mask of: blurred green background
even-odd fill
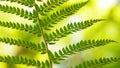
[[[59,49],[60,49],[66,45],[70,44],[71,43],[75,43],[83,39],[107,39],[112,39],[118,42],[119,43],[112,43],[102,47],[98,47],[93,49],[86,50],[71,56],[64,61],[62,61],[62,63],[58,65],[59,64],[54,64],[54,68],[68,68],[72,65],[73,66],[85,60],[88,60],[103,57],[120,57],[120,19],[120,0],[90,0],[90,2],[85,6],[79,10],[79,11],[62,21],[60,21],[64,23],[60,24],[56,25],[55,29],[56,28],[63,26],[62,24],[65,24],[73,22],[81,21],[89,19],[108,19],[108,20],[101,22],[99,22],[92,26],[84,30],[77,32],[62,39],[58,42],[55,44],[58,46],[49,46],[49,47],[52,51],[56,51]],[[7,55],[14,56],[19,55],[26,56],[30,58],[34,58],[42,60],[46,59],[46,55],[42,55],[34,51],[25,48],[14,46],[13,46],[3,43],[0,42],[0,55],[4,56]],[[37,37],[31,34],[29,34],[25,32],[17,30],[4,28],[5,27],[0,27],[0,37],[10,37],[22,39],[29,40],[34,42],[38,42],[39,40]],[[32,24],[32,22],[28,20],[24,20],[24,19],[12,14],[4,13],[1,10],[0,12],[0,20],[3,21],[11,21]],[[37,67],[21,65],[16,65],[8,64],[0,62],[0,68],[37,68]],[[3,1],[0,1],[0,4],[4,4],[3,5],[7,4],[18,7],[27,9],[27,10],[31,11],[33,9],[28,9],[28,7],[22,6],[15,3],[11,3],[11,5],[10,2],[7,3]],[[120,62],[116,62],[118,63],[114,63],[100,68],[120,68]],[[73,3],[74,2],[81,1],[79,0],[71,0],[66,4],[65,4],[66,6]],[[45,58],[40,58],[43,57]]]

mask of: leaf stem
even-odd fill
[[[37,9],[38,8],[34,8],[36,9],[37,17],[37,24],[38,24],[41,31],[44,42],[46,46],[46,50],[50,64],[50,68],[53,68],[51,59],[50,58],[48,45],[45,39],[43,27],[42,29],[42,25],[39,20],[39,13]],[[36,3],[35,4],[35,0],[34,1],[34,7]]]

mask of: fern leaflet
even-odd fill
[[[23,30],[30,33],[34,34],[38,34],[36,35],[41,36],[41,32],[38,28],[38,25],[37,24],[34,26],[26,24],[23,24],[11,22],[4,22],[0,21],[0,26],[6,27],[14,29],[18,29],[16,30],[20,29],[18,30]]]
[[[75,44],[70,45],[65,47],[58,51],[60,52],[56,53],[58,52],[54,52],[54,54],[51,52],[50,51],[51,56],[51,60],[52,58],[53,62],[58,63],[59,60],[64,60],[62,59],[68,55],[75,54],[77,52],[85,50],[96,47],[101,46],[108,44],[112,42],[116,42],[115,41],[106,39],[107,40],[103,39],[105,40],[82,40],[79,42]]]
[[[49,67],[49,61],[47,59],[46,62],[40,62],[39,60],[29,59],[25,57],[19,56],[0,56],[0,62],[10,63],[11,65],[11,63],[14,64],[21,64],[30,66],[34,66],[43,67],[41,68]]]
[[[64,19],[65,18],[73,14],[82,7],[89,2],[87,0],[86,2],[80,3],[75,4],[71,6],[60,10],[55,12],[50,16],[46,17],[40,21],[44,23],[42,24],[44,27],[44,29],[49,30],[51,26],[52,28],[54,23],[55,25],[56,23],[57,22]]]
[[[3,0],[1,1],[6,1],[15,2],[19,4],[24,5],[29,7],[33,7],[34,5],[34,4],[33,0]]]
[[[20,17],[24,17],[26,19],[32,20],[33,18],[33,20],[37,17],[34,15],[36,15],[33,10],[33,14],[32,12],[29,12],[26,10],[14,7],[13,7],[6,5],[0,5],[0,11],[2,11],[8,13],[19,15]]]
[[[0,41],[5,43],[8,44],[9,43],[11,45],[15,45],[24,47],[33,49],[34,50],[39,52],[40,51],[42,52],[40,53],[45,53],[46,51],[46,47],[44,43],[42,41],[40,45],[38,42],[38,44],[31,42],[23,40],[18,39],[18,40],[11,38],[5,37],[7,38],[3,37],[5,38],[0,38]]]
[[[44,4],[39,6],[37,4],[36,7],[41,15],[45,15],[52,10],[54,9],[52,8],[57,8],[55,7],[59,6],[64,3],[68,1],[69,0],[47,0],[47,2],[46,3],[42,3]]]
[[[75,66],[76,67],[70,67],[73,68],[101,68],[101,66],[105,65],[116,62],[120,61],[120,58],[112,57],[108,58],[104,57],[105,58],[94,59],[96,60],[84,61],[84,62],[80,64]]]
[[[46,41],[50,43],[52,42],[50,41],[56,41],[60,38],[62,38],[68,35],[73,33],[74,32],[82,30],[87,28],[88,27],[92,26],[94,23],[105,20],[103,19],[96,19],[92,20],[86,20],[81,22],[68,24],[68,25],[63,27],[63,28],[58,29],[60,30],[56,29],[56,31],[51,33],[52,34],[47,35],[49,34],[45,34]]]

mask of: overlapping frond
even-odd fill
[[[29,7],[33,7],[34,5],[34,0],[1,0],[4,1],[15,2],[19,4],[24,5]]]
[[[41,68],[49,68],[50,66],[49,61],[47,59],[44,63],[43,61],[41,62],[38,60],[33,59],[29,59],[25,57],[19,56],[0,56],[0,62],[3,62],[11,64],[21,64],[31,66],[37,66]]]
[[[52,53],[50,53],[51,57],[51,60],[54,60],[52,61],[56,63],[59,62],[59,60],[60,60],[67,56],[67,55],[71,55],[76,53],[77,52],[85,50],[96,47],[102,46],[108,44],[112,42],[116,42],[114,40],[104,39],[102,40],[82,40],[79,42],[75,44],[70,45],[65,47],[60,50],[58,51],[60,52],[54,52],[54,54]]]
[[[80,3],[78,3],[73,5],[66,8],[64,8],[55,12],[52,14],[51,15],[51,16],[46,17],[42,20],[40,21],[43,22],[44,29],[49,30],[51,26],[52,28],[54,23],[55,25],[57,21],[58,23],[59,21],[64,19],[69,16],[73,14],[82,7],[88,3],[88,1]]]
[[[54,9],[52,8],[57,8],[55,7],[59,6],[68,1],[69,0],[47,0],[47,2],[46,3],[42,3],[44,4],[39,6],[37,4],[36,7],[41,15],[45,15],[52,10]]]
[[[6,37],[1,38],[0,36],[0,41],[7,44],[20,46],[28,48],[35,50],[39,52],[45,53],[46,51],[46,47],[44,43],[42,42],[37,44],[35,43],[23,40],[10,38]]]
[[[6,5],[0,5],[0,11],[2,11],[8,13],[19,15],[21,17],[26,18],[24,19],[34,20],[36,18],[36,14],[33,10],[33,12],[28,12],[27,10],[21,9],[17,7],[14,7]]]
[[[38,24],[34,25],[34,26],[26,24],[19,23],[11,22],[6,22],[0,21],[0,26],[6,27],[10,28],[24,31],[34,34],[38,36],[41,36],[41,31],[39,29]]]
[[[79,31],[91,26],[95,23],[101,21],[105,20],[103,19],[93,19],[95,20],[90,19],[92,20],[87,20],[80,22],[79,22],[75,23],[77,22],[69,24],[68,25],[63,27],[59,29],[56,29],[56,31],[51,33],[52,34],[45,34],[46,41],[50,43],[52,42],[50,41],[55,41],[60,39],[58,38],[62,38],[68,35],[73,33],[74,32]]]
[[[108,58],[105,57],[97,59],[93,60],[85,61],[84,62],[80,64],[75,66],[76,67],[70,67],[73,68],[100,68],[105,65],[116,62],[119,62],[120,60],[120,58],[112,57]]]

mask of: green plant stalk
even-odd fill
[[[46,39],[45,41],[44,31],[41,25],[42,25],[40,21],[39,20],[39,11],[38,13],[37,8],[34,9],[36,9],[37,17],[37,22],[35,23],[39,24],[40,22],[39,28],[40,28],[43,39],[46,46],[46,50],[48,57],[48,59],[50,63],[50,68],[53,68],[52,61],[50,58],[48,45]],[[34,1],[34,8],[36,3],[35,2],[35,0]]]

